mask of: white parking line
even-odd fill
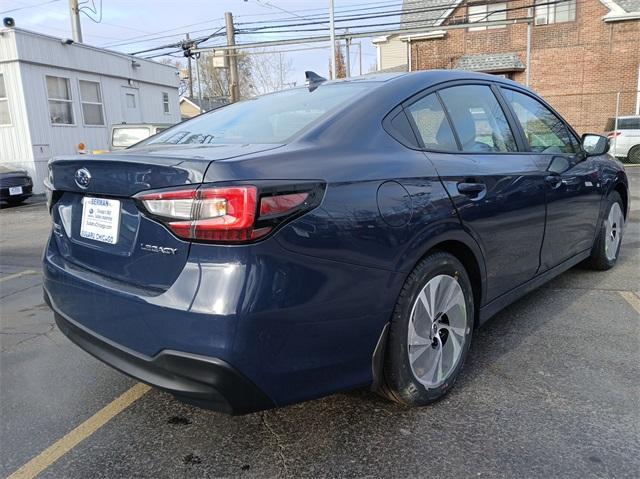
[[[0,282],[2,282],[18,278],[27,275],[37,274],[39,272],[32,270],[25,270],[20,272],[1,277],[0,278]]]
[[[35,477],[71,450],[140,398],[151,389],[147,384],[138,383],[74,429],[13,473],[6,479],[30,479]]]
[[[640,297],[636,294],[630,291],[619,291],[619,294],[637,311],[640,315]]]

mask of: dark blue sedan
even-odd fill
[[[292,89],[230,105],[175,126],[123,152],[106,155],[56,158],[49,164],[48,199],[54,227],[44,256],[44,291],[60,329],[84,350],[128,375],[168,391],[184,401],[236,415],[300,401],[366,385],[398,403],[420,406],[438,399],[453,386],[468,353],[474,329],[511,302],[582,261],[601,271],[615,266],[629,208],[628,182],[623,167],[608,154],[608,139],[595,135],[579,136],[545,101],[519,84],[493,76],[453,71],[429,71],[392,76],[377,76],[330,82],[310,74],[308,87]]]

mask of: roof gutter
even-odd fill
[[[603,21],[609,23],[614,22],[625,21],[640,20],[640,11],[637,12],[630,12],[622,14],[618,14],[614,13],[612,14],[608,14],[603,17]]]

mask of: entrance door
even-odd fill
[[[127,87],[122,87],[122,93],[123,121],[127,123],[142,123],[142,118],[139,102],[139,96],[138,89]]]

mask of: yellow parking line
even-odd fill
[[[74,429],[13,473],[6,479],[23,479],[35,477],[76,446],[95,432],[113,418],[128,407],[151,389],[147,384],[138,383]]]
[[[37,274],[37,272],[33,270],[26,270],[24,271],[12,274],[2,277],[0,277],[0,282],[2,282],[13,279],[21,277],[26,275]]]
[[[639,314],[640,312],[640,297],[632,292],[628,291],[620,291],[619,293]]]

